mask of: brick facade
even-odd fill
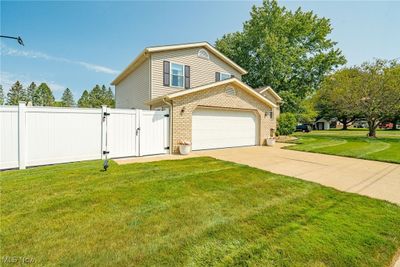
[[[271,108],[253,96],[241,89],[233,85],[223,85],[221,86],[215,87],[174,98],[172,101],[173,110],[172,111],[172,128],[173,134],[172,138],[173,148],[173,153],[179,153],[179,142],[183,140],[192,142],[192,113],[197,108],[209,108],[230,110],[243,110],[250,111],[255,113],[258,121],[259,140],[258,144],[265,144],[265,138],[270,136],[271,132],[274,134],[276,127],[276,119],[279,114],[279,109],[274,109],[272,120],[269,113]],[[226,92],[228,88],[235,88],[235,94],[231,95]]]

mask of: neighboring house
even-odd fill
[[[315,121],[314,126],[315,130],[329,130],[330,128],[331,120],[328,120],[323,118],[319,118],[319,119]]]
[[[247,73],[246,71],[206,42],[154,47],[147,48],[111,83],[115,86],[116,108],[154,109],[170,109],[170,134],[172,150],[176,154],[180,142],[185,141],[191,142],[193,150],[265,144],[265,137],[274,136],[276,127],[276,121],[279,111],[280,97],[270,88],[260,93],[241,81],[241,77]]]
[[[313,124],[313,129],[316,130],[327,130],[340,127],[343,125],[335,118],[329,119],[318,117],[317,117],[315,122]]]

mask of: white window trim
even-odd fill
[[[226,72],[220,72],[220,81],[228,79],[231,77],[231,74]],[[222,79],[222,75],[225,75],[230,76],[228,78],[224,79]]]
[[[170,85],[168,86],[175,88],[185,88],[185,64],[175,62],[171,62],[170,60]],[[172,70],[172,64],[181,65],[182,65],[183,69],[183,81],[182,86],[176,86],[172,85],[172,75],[173,77]]]

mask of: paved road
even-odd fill
[[[261,146],[199,151],[193,153],[196,155],[204,155],[214,157],[220,159],[244,164],[276,173],[296,177],[301,179],[315,182],[338,189],[343,191],[352,192],[400,204],[400,164],[394,164],[381,162],[335,156],[282,149],[283,144],[278,144],[274,147],[269,147]]]

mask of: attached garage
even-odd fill
[[[266,137],[273,136],[276,128],[276,119],[279,114],[279,107],[244,83],[236,78],[233,78],[190,89],[185,89],[153,100],[147,103],[154,109],[160,107],[170,109],[170,142],[173,153],[179,153],[179,148],[180,144],[184,144],[191,143],[191,150],[213,149],[246,146],[264,145]]]
[[[244,146],[252,146],[257,145],[258,139],[258,135],[257,118],[255,113],[250,111],[212,109],[206,108],[198,108],[192,112],[192,149],[196,150]]]

